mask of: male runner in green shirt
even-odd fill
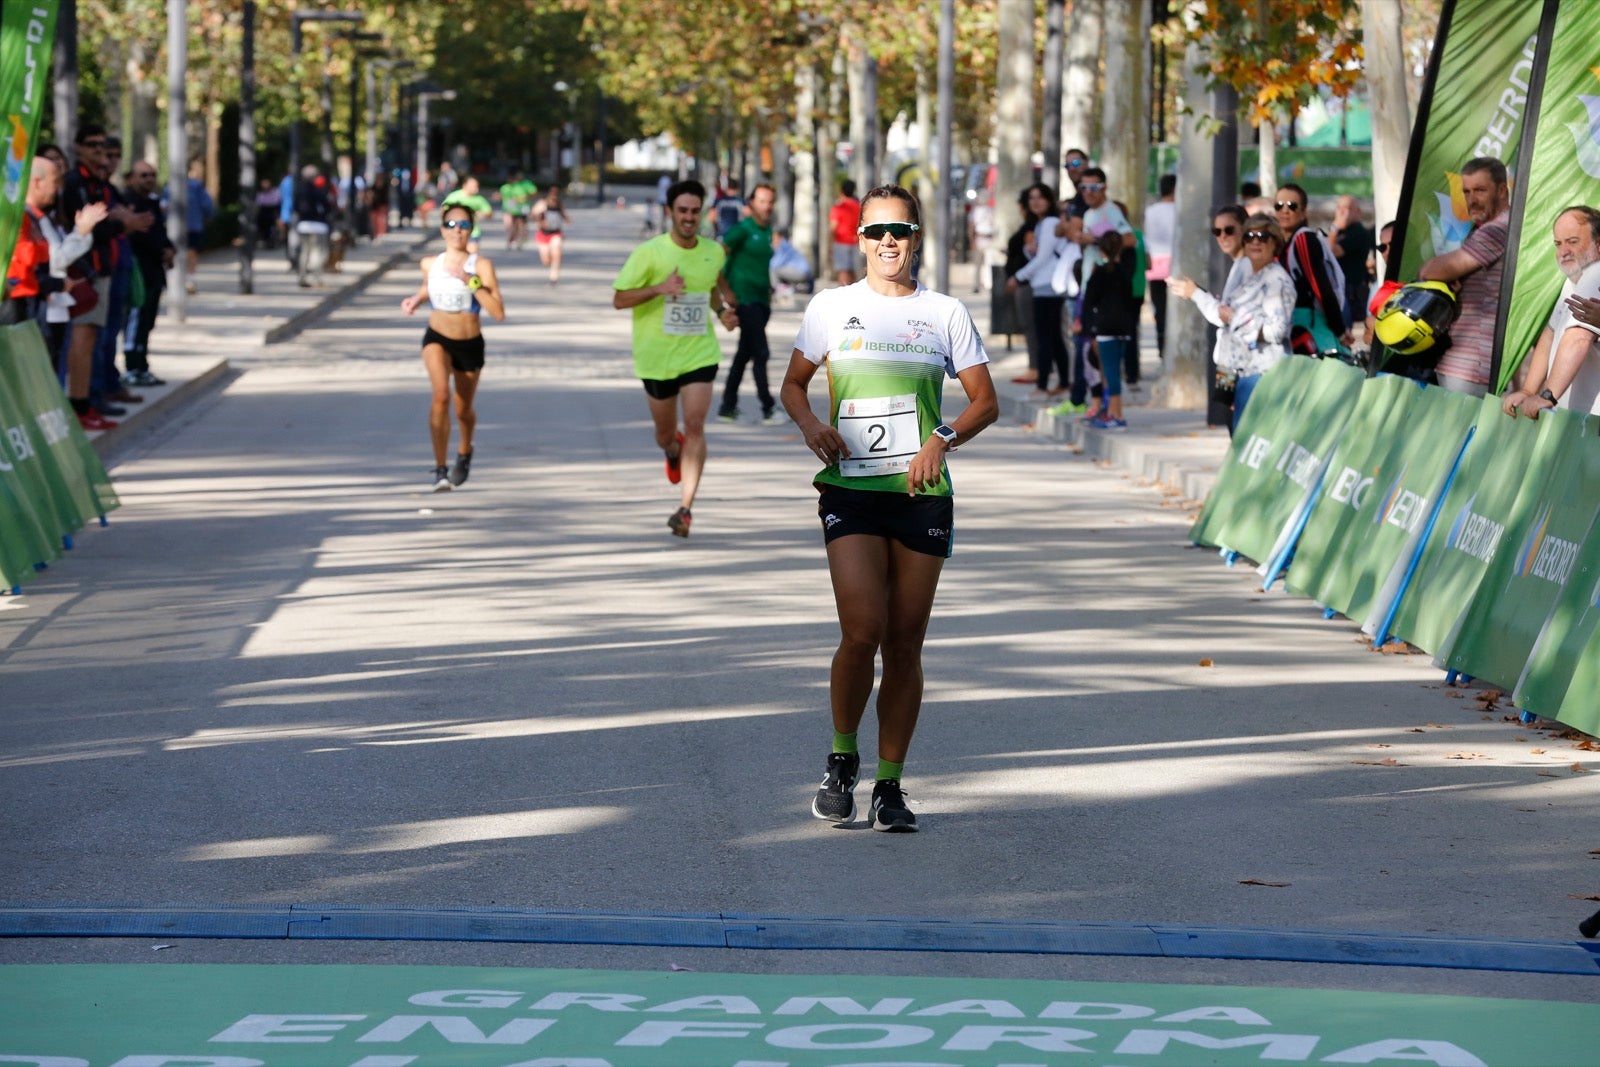
[[[776,405],[768,385],[767,366],[770,354],[765,332],[771,313],[771,288],[769,268],[773,251],[772,214],[775,197],[773,185],[761,184],[755,187],[748,202],[749,213],[730,227],[721,239],[728,256],[725,273],[734,295],[740,332],[736,351],[728,373],[719,414],[720,420],[732,422],[739,418],[737,398],[745,367],[750,366],[762,412],[762,421],[770,423],[777,420]]]
[[[507,248],[520,248],[525,245],[527,237],[527,222],[533,200],[537,192],[537,185],[526,178],[522,170],[518,169],[513,172],[511,179],[500,187],[501,209],[505,216]]]
[[[706,192],[700,182],[685,179],[670,187],[667,194],[671,223],[669,232],[647,240],[632,252],[614,282],[613,307],[632,310],[634,363],[648,398],[657,444],[665,454],[668,481],[681,486],[681,505],[667,521],[674,535],[687,538],[692,518],[691,510],[706,457],[704,428],[722,350],[713,331],[713,314],[730,330],[738,325],[722,273],[726,253],[715,241],[697,235]],[[682,428],[678,429],[681,396]]]

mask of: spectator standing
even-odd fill
[[[769,266],[769,282],[782,303],[788,301],[797,287],[810,293],[813,274],[812,268],[805,255],[789,241],[789,230],[776,230],[772,257]]]
[[[1146,208],[1143,220],[1143,230],[1149,261],[1146,277],[1156,327],[1159,355],[1165,355],[1165,342],[1167,291],[1173,253],[1176,220],[1175,205],[1176,175],[1166,174],[1159,178],[1159,198]]]
[[[1502,397],[1502,410],[1509,415],[1521,414],[1536,420],[1542,410],[1559,407],[1585,414],[1600,414],[1600,313],[1600,211],[1582,204],[1561,209],[1552,225],[1557,266],[1566,278],[1544,329],[1516,374],[1517,384]]]
[[[1244,273],[1230,295],[1231,303],[1218,305],[1215,312],[1222,325],[1218,334],[1217,363],[1219,370],[1235,376],[1234,421],[1235,430],[1261,374],[1290,354],[1288,343],[1292,332],[1296,295],[1295,283],[1278,259],[1287,242],[1277,222],[1262,212],[1247,218],[1244,234]]]
[[[279,197],[278,224],[290,270],[297,270],[298,239],[295,230],[295,220],[294,216],[297,186],[295,175],[289,171],[278,184]]]
[[[1341,195],[1337,200],[1333,225],[1328,238],[1330,249],[1340,265],[1345,284],[1344,321],[1352,327],[1363,318],[1370,289],[1366,265],[1374,244],[1373,232],[1362,223],[1362,206],[1352,195]]]
[[[131,225],[114,238],[114,254],[106,322],[97,338],[93,358],[90,392],[91,404],[103,413],[114,417],[127,411],[117,405],[141,403],[143,398],[129,390],[117,370],[116,359],[120,338],[126,327],[133,287],[134,261],[129,237],[133,229]],[[114,205],[132,211],[122,193],[113,183],[119,169],[122,153],[120,138],[108,135],[99,170]],[[151,221],[136,215],[141,226],[148,226]]]
[[[176,249],[167,234],[166,219],[158,195],[159,182],[155,165],[140,160],[129,168],[124,197],[131,211],[152,216],[151,225],[141,233],[132,233],[129,237],[135,269],[139,271],[143,289],[143,300],[129,309],[124,341],[125,382],[136,387],[153,387],[166,384],[150,371],[148,359],[150,333],[156,323],[168,271],[175,262]],[[275,224],[277,209],[274,205],[269,221]]]
[[[715,226],[715,236],[719,241],[747,214],[747,204],[740,192],[740,184],[737,179],[729,178],[724,188],[713,203]]]
[[[296,250],[295,262],[300,287],[310,287],[314,282],[321,285],[321,274],[328,264],[334,207],[327,180],[314,164],[307,164],[302,171],[302,177],[296,188],[294,203]]]
[[[1071,262],[1079,256],[1075,246],[1058,234],[1060,219],[1050,211],[1056,201],[1054,189],[1038,182],[1025,191],[1031,213],[1042,212],[1033,231],[1034,251],[1032,257],[1007,283],[1008,291],[1014,294],[1024,285],[1030,286],[1037,348],[1034,397],[1040,399],[1053,398],[1068,388],[1070,359],[1062,332],[1063,312],[1068,297],[1077,295],[1077,285],[1069,283]],[[1049,388],[1052,369],[1057,373],[1058,385],[1054,391]],[[1077,382],[1071,385],[1076,394]],[[1059,269],[1064,262],[1067,270]]]
[[[281,189],[268,178],[261,178],[256,197],[256,216],[255,221],[257,242],[266,249],[273,248],[278,230],[278,221],[281,205]]]
[[[1295,330],[1291,345],[1296,352],[1310,355],[1330,351],[1347,350],[1353,340],[1345,319],[1344,278],[1341,268],[1325,236],[1308,225],[1309,194],[1298,184],[1287,183],[1280,187],[1274,205],[1277,222],[1287,243],[1282,246],[1280,261],[1288,271],[1296,289]]]
[[[1218,248],[1229,260],[1230,266],[1220,297],[1200,288],[1192,280],[1180,276],[1169,281],[1170,291],[1181,299],[1191,300],[1210,325],[1219,329],[1226,325],[1218,312],[1221,305],[1231,305],[1237,287],[1252,272],[1249,263],[1243,260],[1243,232],[1247,215],[1239,205],[1229,205],[1219,209],[1214,215],[1211,232]],[[1212,413],[1208,413],[1207,426],[1225,422],[1231,437],[1233,426],[1231,415],[1236,381],[1234,374],[1221,369],[1222,334],[1216,333],[1213,338],[1213,349],[1208,361],[1208,374],[1211,380],[1209,395]]]
[[[1077,191],[1084,205],[1080,214],[1075,206],[1069,205],[1068,217],[1056,233],[1082,248],[1082,277],[1086,279],[1104,258],[1098,247],[1099,236],[1113,232],[1120,235],[1125,250],[1136,246],[1134,229],[1121,208],[1111,199],[1107,177],[1103,169],[1088,165],[1078,168]],[[1089,341],[1087,336],[1080,334],[1074,337],[1073,366],[1074,377],[1070,397],[1071,405],[1085,404],[1088,396],[1088,377],[1085,365],[1085,356]],[[1082,322],[1081,290],[1078,304],[1074,309],[1073,320]]]
[[[1134,251],[1124,247],[1121,234],[1108,230],[1096,243],[1101,262],[1090,272],[1084,283],[1082,332],[1092,338],[1103,380],[1103,401],[1100,415],[1087,423],[1094,429],[1124,431],[1128,426],[1123,417],[1121,380],[1126,349],[1132,345],[1138,324],[1141,301],[1134,296],[1134,281],[1139,262]]]
[[[665,173],[658,178],[656,200],[660,221],[659,230],[666,233],[670,224],[667,194],[673,183],[673,178]]]
[[[193,294],[197,292],[195,277],[199,262],[199,254],[205,243],[205,230],[216,213],[216,206],[205,186],[203,161],[197,158],[189,163],[187,182],[186,226],[188,246],[186,252],[186,293]]]
[[[768,384],[768,364],[770,353],[765,331],[771,315],[771,291],[770,270],[773,248],[771,219],[776,193],[771,185],[763,184],[754,187],[748,213],[725,232],[722,241],[726,256],[724,275],[734,295],[733,309],[738,321],[739,333],[737,348],[728,372],[718,417],[723,421],[738,421],[738,393],[745,367],[749,366],[754,380],[764,422],[770,423],[776,420],[776,403]]]
[[[1034,322],[1032,288],[1026,282],[1018,281],[1013,285],[1013,280],[1031,259],[1035,248],[1034,230],[1043,215],[1048,213],[1048,201],[1040,206],[1043,196],[1035,187],[1030,187],[1019,194],[1018,205],[1021,222],[1008,239],[1004,266],[1005,288],[1012,305],[1012,315],[1024,335],[1029,358],[1028,370],[1011,381],[1016,384],[1032,384],[1037,381],[1038,337]]]
[[[32,160],[18,236],[4,280],[5,303],[0,322],[9,325],[33,319],[44,325],[47,307],[61,307],[58,328],[46,331],[47,338],[54,332],[54,342],[50,347],[53,359],[58,356],[65,333],[67,319],[65,297],[67,263],[80,257],[92,246],[91,228],[104,217],[103,205],[90,205],[79,212],[73,229],[63,236],[52,218],[62,182],[62,169],[50,159],[40,154]]]
[[[1477,157],[1463,165],[1461,179],[1463,196],[1473,229],[1458,249],[1431,257],[1418,268],[1419,280],[1444,281],[1458,285],[1458,316],[1450,331],[1451,345],[1433,369],[1439,385],[1449,390],[1479,397],[1487,394],[1499,313],[1504,257],[1509,239],[1509,175],[1503,162],[1489,157]]]
[[[132,224],[148,226],[117,202],[104,176],[107,135],[103,127],[89,122],[79,125],[76,144],[78,163],[66,179],[61,199],[61,217],[74,219],[82,208],[93,203],[103,204],[107,213],[93,229],[93,242],[89,253],[73,265],[83,279],[92,282],[94,296],[93,305],[73,316],[68,338],[66,363],[68,399],[85,430],[109,429],[116,426],[90,403],[90,382],[96,345],[108,319],[111,279],[116,263],[116,239]]]
[[[861,210],[859,202],[856,198],[856,184],[848,179],[841,183],[839,195],[829,212],[829,223],[832,234],[832,265],[837,283],[842,286],[853,284],[856,280],[859,270],[858,231]]]

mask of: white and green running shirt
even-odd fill
[[[849,488],[906,493],[909,463],[939,423],[943,380],[989,360],[966,306],[956,299],[921,287],[905,298],[877,295],[864,280],[849,286],[821,291],[809,303],[794,348],[815,364],[826,362],[830,396],[830,420],[849,444],[851,457],[821,471],[814,480]],[[930,495],[952,495],[948,467],[943,468],[937,488],[925,491]]]

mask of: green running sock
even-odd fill
[[[894,779],[899,780],[902,776],[904,763],[891,762],[880,758],[877,766],[876,780]]]
[[[857,733],[844,734],[834,730],[832,750],[835,753],[858,753]]]

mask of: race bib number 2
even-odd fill
[[[707,332],[709,311],[709,293],[685,293],[664,296],[665,303],[662,328],[664,333],[671,336],[702,336]]]
[[[840,474],[847,477],[863,477],[908,472],[911,461],[922,445],[915,394],[840,401],[836,426],[849,449],[850,457],[839,462]]]

